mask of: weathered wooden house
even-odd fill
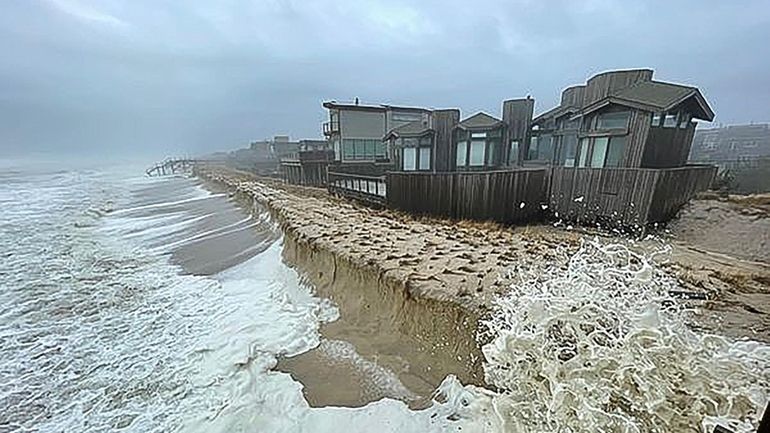
[[[430,214],[462,219],[492,220],[513,223],[536,219],[542,216],[542,210],[537,204],[541,201],[546,170],[516,167],[520,151],[518,144],[525,139],[532,116],[533,99],[527,98],[505,101],[503,105],[503,120],[482,112],[460,120],[460,110],[434,110],[427,125],[410,125],[391,131],[386,137],[394,151],[397,169],[386,174],[385,179],[387,193],[386,202],[389,207],[420,214]]]
[[[414,122],[430,122],[430,110],[420,108],[385,105],[366,105],[355,103],[351,104],[332,102],[324,102],[323,107],[327,109],[329,114],[329,120],[323,124],[323,132],[334,152],[334,160],[342,164],[365,162],[388,162],[393,158],[383,138],[386,134],[395,128]]]
[[[584,85],[569,87],[562,92],[561,104],[533,119],[523,165],[544,165],[550,167],[549,204],[552,213],[558,217],[585,223],[601,222],[625,226],[640,226],[668,219],[697,192],[707,188],[715,173],[714,167],[686,165],[695,129],[694,119],[712,121],[714,113],[699,90],[694,87],[653,80],[653,71],[648,69],[604,72],[593,77]]]

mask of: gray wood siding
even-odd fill
[[[584,85],[579,85],[566,88],[562,92],[560,105],[563,107],[570,106],[578,107],[582,107],[585,94],[586,86]]]
[[[648,223],[663,222],[673,218],[681,207],[699,192],[707,190],[710,186],[717,173],[717,167],[708,165],[697,166],[694,165],[670,169],[660,170],[647,221]]]
[[[341,109],[339,114],[340,120],[340,133],[343,139],[357,138],[360,139],[376,139],[381,140],[385,134],[386,123],[385,116],[385,111],[380,112],[376,111],[350,110]]]
[[[503,115],[502,119],[506,126],[501,152],[501,159],[505,164],[509,159],[510,141],[515,140],[520,140],[518,161],[522,161],[524,154],[522,153],[528,145],[527,143],[533,115],[534,107],[534,99],[528,98],[503,101]]]
[[[629,134],[627,140],[626,148],[623,165],[625,167],[640,167],[642,162],[645,147],[647,142],[650,129],[651,113],[639,110],[632,110],[629,125]]]
[[[640,81],[649,81],[652,79],[653,71],[648,69],[638,69],[640,70],[614,71],[600,74],[595,76],[588,80],[583,101],[583,106],[586,106],[603,98],[615,91],[633,84]]]
[[[609,226],[631,227],[642,230],[649,222],[661,222],[673,217],[681,206],[689,200],[698,192],[707,190],[716,172],[715,166],[688,166],[670,169],[617,168],[613,169],[573,168],[553,167],[550,185],[549,207],[554,217],[587,225],[599,223]]]
[[[692,143],[695,127],[692,123],[686,129],[674,128],[666,128],[660,127],[650,128],[645,147],[641,163],[641,167],[652,168],[663,168],[678,167],[684,165],[687,161]]]
[[[447,217],[458,219],[489,220],[506,223],[522,222],[542,218],[544,213],[541,206],[544,201],[543,186],[546,175],[546,169],[518,169],[520,170],[458,173],[415,173],[395,172],[387,174],[387,202],[389,207],[413,213]]]
[[[437,172],[444,172],[452,170],[454,159],[454,129],[459,122],[460,116],[459,110],[455,109],[449,109],[445,110],[437,110],[433,112],[432,121],[432,127],[435,131],[434,142],[434,160],[433,169]]]

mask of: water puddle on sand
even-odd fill
[[[192,179],[126,180],[93,174],[59,175],[26,188],[19,203],[17,181],[13,190],[0,186],[0,200],[8,204],[0,221],[0,246],[7,255],[0,268],[0,372],[11,381],[0,383],[0,423],[12,430],[64,431],[321,432],[360,431],[396,432],[697,431],[718,422],[746,433],[766,402],[770,378],[768,347],[748,341],[737,342],[688,330],[683,311],[667,295],[674,282],[643,257],[634,256],[617,246],[587,243],[565,269],[513,270],[523,277],[484,324],[489,342],[484,348],[486,377],[497,392],[461,383],[450,375],[439,384],[435,399],[422,410],[411,410],[405,401],[424,396],[400,369],[384,368],[377,358],[363,357],[345,338],[324,339],[320,329],[339,320],[338,307],[322,297],[282,260],[281,234],[263,212],[251,217],[226,196],[210,195]],[[344,407],[311,407],[301,383],[326,391]],[[304,360],[290,369],[299,380],[275,369],[280,358]],[[399,356],[397,343],[388,342],[391,357]],[[361,407],[360,402],[387,396]]]

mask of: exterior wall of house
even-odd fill
[[[514,166],[519,165],[524,159],[526,149],[529,138],[529,133],[531,125],[534,108],[534,99],[530,98],[518,99],[503,101],[503,113],[502,120],[507,126],[501,154],[502,158],[501,165]]]
[[[641,166],[642,157],[650,128],[650,112],[611,105],[586,116],[583,120],[580,136],[582,145],[595,143],[597,138],[610,137],[625,137],[625,143],[621,158],[617,166],[632,168]],[[599,118],[603,115],[610,113],[620,113],[623,112],[630,113],[626,127],[614,129],[601,129],[599,123]],[[593,148],[588,155],[589,161],[593,155]],[[583,151],[579,148],[578,155]]]
[[[692,143],[695,129],[695,124],[691,122],[684,128],[677,127],[675,128],[651,127],[647,140],[641,163],[641,167],[650,168],[662,168],[679,167],[686,164]]]
[[[460,111],[456,109],[447,109],[445,110],[437,110],[433,112],[432,123],[432,128],[435,132],[434,143],[434,171],[439,172],[447,172],[452,169],[454,162],[454,150],[455,146],[454,137],[454,129],[460,121]]]
[[[386,110],[386,132],[403,125],[415,121],[420,121],[429,122],[430,118],[429,113],[414,109],[409,110],[405,109],[398,109],[395,108]]]
[[[457,171],[481,171],[488,170],[502,166],[503,141],[506,135],[506,128],[502,125],[492,128],[456,129],[454,132],[454,142],[453,151],[452,168]],[[463,151],[463,147],[465,151],[464,158],[465,163],[461,165],[459,156]],[[480,164],[474,162],[474,155],[481,155]],[[475,144],[479,142],[483,144],[477,148]],[[475,152],[475,149],[481,149],[481,152]]]
[[[582,107],[585,93],[586,89],[586,85],[577,85],[564,89],[561,96],[561,106],[567,106]]]
[[[352,138],[361,139],[369,138],[381,140],[385,133],[386,123],[384,111],[354,110],[348,110],[342,109],[339,111],[340,121],[340,134],[343,139],[348,139]]]

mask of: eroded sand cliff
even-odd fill
[[[306,275],[322,296],[330,298],[340,308],[340,319],[321,330],[328,340],[352,342],[359,355],[395,372],[408,390],[389,390],[384,384],[368,383],[372,377],[346,378],[354,383],[331,394],[315,391],[325,383],[317,374],[302,378],[302,364],[323,355],[324,349],[281,362],[304,382],[310,403],[320,405],[333,404],[356,405],[387,396],[420,403],[447,374],[455,374],[465,383],[483,384],[482,357],[477,335],[478,321],[491,307],[494,297],[510,289],[522,275],[547,265],[565,266],[571,251],[577,251],[582,238],[600,236],[604,234],[547,225],[514,227],[413,217],[386,210],[375,210],[329,196],[325,190],[291,186],[218,166],[197,167],[197,176],[222,184],[247,200],[253,200],[268,208],[285,233],[284,258]],[[682,282],[682,300],[700,308],[699,322],[692,325],[716,331],[721,334],[770,341],[770,272],[766,264],[736,259],[676,243],[656,260]],[[621,242],[640,250],[660,250],[665,244],[656,238],[640,241],[608,237],[607,242]],[[327,381],[342,380],[331,376]]]

